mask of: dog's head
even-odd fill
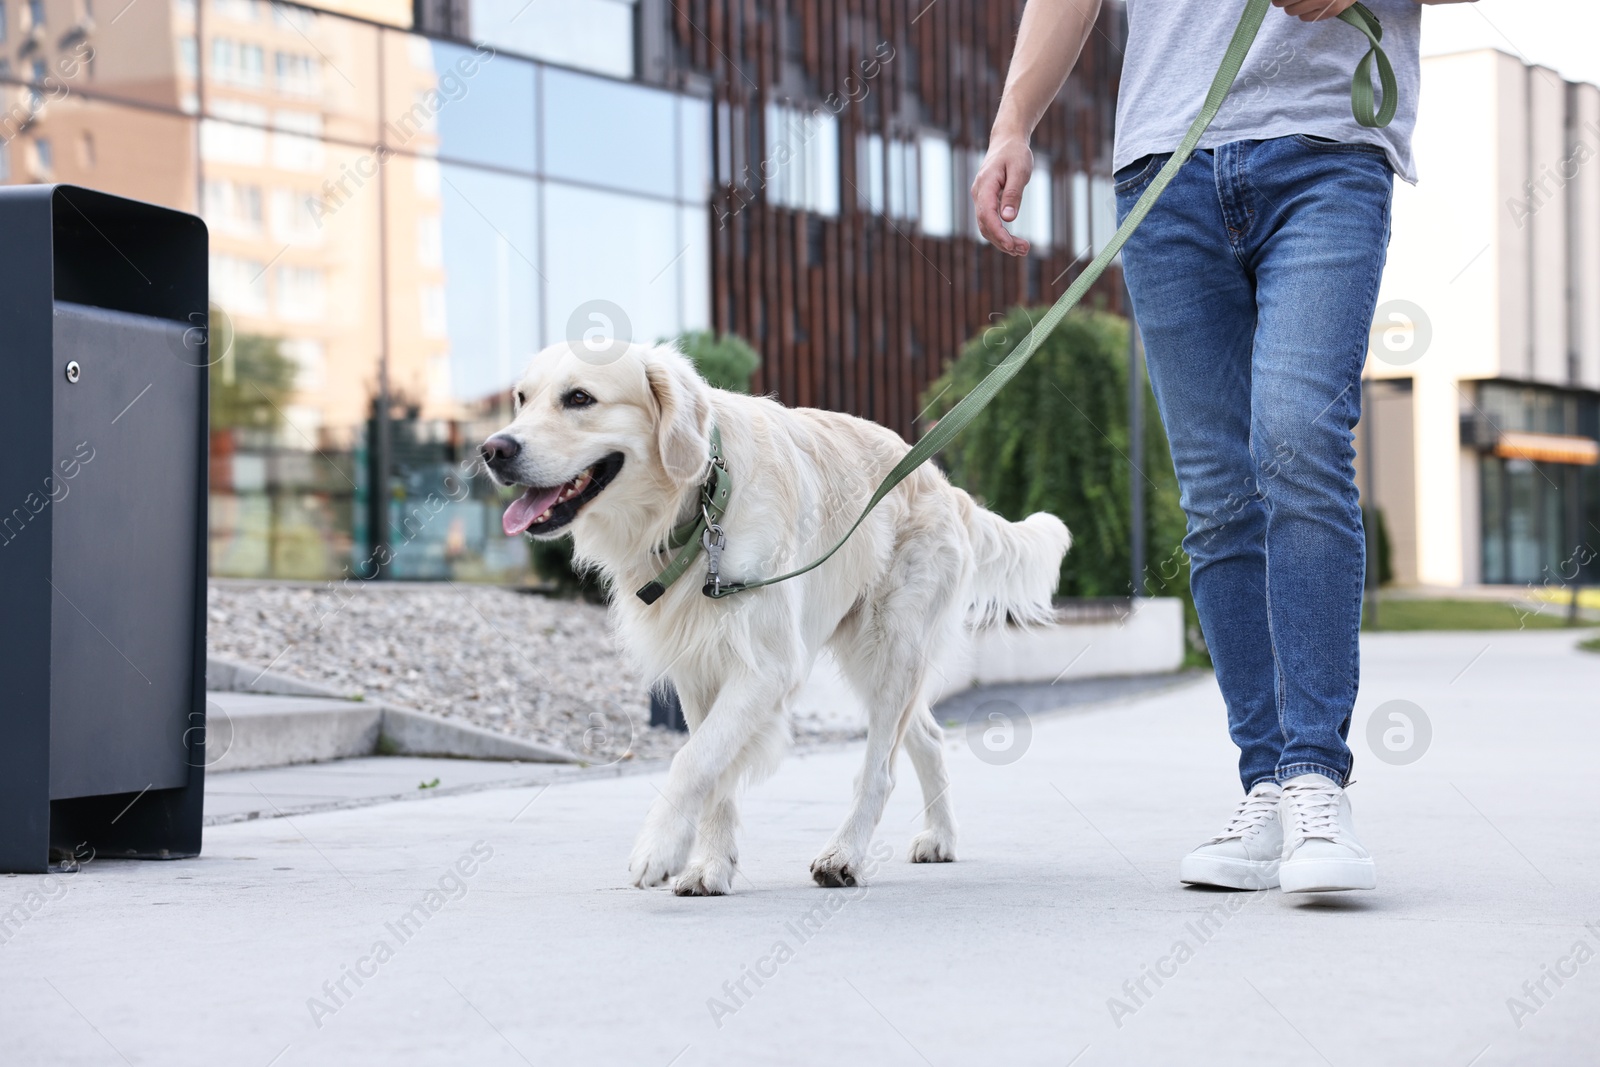
[[[561,342],[537,354],[514,389],[515,415],[511,423],[487,439],[480,450],[490,474],[502,484],[522,486],[526,490],[506,510],[502,523],[507,536],[555,537],[579,518],[665,496],[674,510],[682,492],[705,476],[712,416],[709,388],[684,355],[672,347],[630,345],[614,358],[599,361],[581,348]]]

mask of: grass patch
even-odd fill
[[[1600,653],[1600,635],[1580,643],[1579,648],[1591,652]]]
[[[1380,624],[1374,628],[1364,614],[1362,630],[1411,631],[1557,629],[1566,626],[1565,610],[1546,605],[1543,611],[1533,612],[1520,605],[1493,601],[1440,599],[1436,600],[1406,599],[1385,600],[1381,602],[1378,614]]]

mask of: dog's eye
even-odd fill
[[[572,389],[563,395],[562,401],[564,408],[580,408],[593,405],[596,401],[594,397],[581,389]]]
[[[519,390],[514,393],[514,407],[519,410],[526,402],[525,394]]]

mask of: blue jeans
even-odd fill
[[[1224,698],[1244,788],[1316,772],[1344,785],[1353,765],[1347,738],[1357,688],[1365,545],[1354,474],[1353,428],[1360,416],[1362,369],[1389,237],[1392,172],[1380,149],[1298,136],[1240,142],[1193,153],[1124,249],[1124,268],[1180,487],[1193,596]],[[1119,217],[1126,214],[1168,157],[1160,154],[1137,161],[1116,174]]]

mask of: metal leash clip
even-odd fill
[[[707,555],[708,562],[706,582],[703,591],[705,595],[712,597],[719,595],[721,591],[720,566],[721,555],[726,545],[726,538],[723,529],[715,523],[709,523],[702,535],[702,545]]]

